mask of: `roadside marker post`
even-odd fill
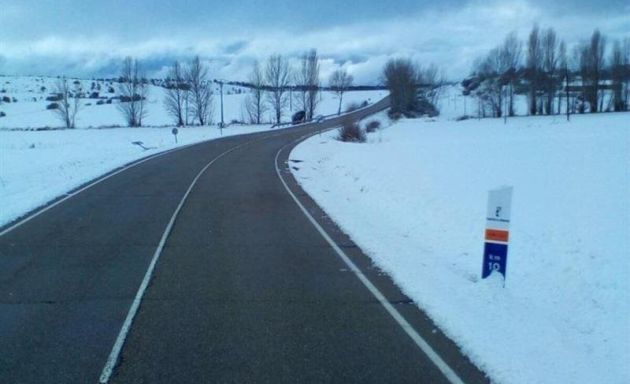
[[[512,187],[504,187],[489,191],[488,199],[483,262],[482,271],[482,279],[487,278],[494,271],[501,273],[505,282],[506,274],[508,245],[509,239],[509,230],[511,211]]]
[[[172,134],[173,134],[175,138],[175,143],[177,144],[178,142],[177,137],[178,131],[178,127],[177,129],[176,127],[172,129]]]

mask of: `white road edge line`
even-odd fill
[[[277,136],[277,134],[249,141],[233,147],[223,152],[206,164],[196,176],[183,196],[173,214],[164,231],[160,241],[133,301],[101,374],[99,379],[99,383],[104,384],[108,383],[120,356],[121,351],[140,305],[144,294],[152,277],[153,272],[178,215],[189,195],[199,179],[208,168],[218,160],[230,153],[242,147],[250,144],[254,142]]]
[[[84,191],[122,172],[137,166],[143,163],[170,153],[209,141],[215,140],[214,138],[209,140],[205,140],[197,143],[193,143],[183,146],[171,149],[142,158],[124,166],[113,172],[97,178],[87,185],[73,192],[65,193],[61,194],[60,196],[66,195],[62,199],[58,200],[53,203],[48,205],[44,204],[42,208],[33,212],[7,228],[0,232],[0,237],[28,222],[51,209]]]
[[[378,289],[362,272],[356,265],[332,239],[312,216],[296,196],[290,189],[281,174],[278,164],[278,159],[280,154],[286,147],[293,143],[289,143],[284,146],[276,153],[275,162],[275,167],[277,175],[285,188],[294,201],[311,223],[334,250],[342,260],[352,271],[405,332],[435,365],[452,384],[465,384],[456,373],[435,351],[418,333],[408,322],[390,303]],[[302,137],[294,142],[300,141],[309,136],[314,136],[310,134]]]

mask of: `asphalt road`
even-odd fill
[[[338,124],[338,120],[283,130],[228,138],[195,145],[142,163],[99,183],[0,236],[0,383],[97,383],[102,374],[152,260],[157,261],[139,306],[108,380],[113,383],[449,383],[447,377],[410,336],[409,329],[421,336],[456,375],[468,384],[487,380],[408,298],[330,221],[316,204],[302,192],[288,171],[287,156],[298,138]],[[307,218],[278,177],[276,163],[285,182],[318,223],[409,326],[406,331]],[[179,206],[179,211],[169,233],[164,231]],[[156,248],[163,237],[166,241],[155,260]],[[383,103],[359,114],[367,114],[382,107]]]

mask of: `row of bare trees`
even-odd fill
[[[249,77],[251,92],[246,98],[244,107],[251,123],[262,124],[266,112],[273,111],[275,123],[280,123],[288,105],[295,101],[297,108],[303,110],[307,119],[312,119],[315,115],[320,99],[320,58],[314,48],[301,55],[297,70],[292,69],[287,58],[280,55],[271,55],[263,66],[256,62]],[[207,125],[211,123],[213,94],[207,67],[198,56],[186,65],[176,60],[171,66],[164,84],[165,88],[164,105],[167,112],[177,126],[186,126],[192,124]],[[146,106],[149,87],[140,63],[137,59],[127,57],[123,61],[118,86],[120,102],[117,107],[130,127],[141,127],[148,113]],[[80,108],[78,94],[80,90],[72,90],[66,79],[61,79],[58,85],[59,105],[55,112],[68,128],[75,127],[76,116]],[[352,84],[353,79],[344,68],[334,72],[330,79],[330,87],[339,96],[339,112],[340,114],[343,95]]]
[[[317,51],[313,49],[304,53],[296,70],[292,70],[287,59],[279,55],[272,55],[267,61],[264,67],[256,61],[248,80],[252,90],[245,101],[245,110],[251,123],[260,124],[263,120],[265,113],[271,110],[276,123],[280,123],[285,109],[292,99],[291,93],[295,92],[297,108],[304,110],[307,119],[313,119],[319,102],[320,80],[320,66]],[[384,79],[393,94],[392,100],[401,103],[393,109],[407,112],[425,110],[428,104],[419,105],[425,102],[432,106],[436,105],[446,78],[435,64],[424,67],[405,59],[394,59],[388,63],[385,69]],[[333,71],[328,81],[329,89],[337,95],[339,104],[337,114],[341,114],[344,93],[348,91],[353,84],[354,78],[344,67]],[[430,108],[432,113],[438,113],[434,108]],[[511,51],[516,51],[518,47],[513,47]],[[512,58],[513,62],[519,58]]]
[[[168,113],[173,119],[178,126],[184,126],[196,123],[203,126],[211,123],[213,110],[212,105],[213,97],[211,80],[208,75],[208,68],[197,55],[186,67],[178,61],[174,62],[170,69],[167,77],[165,86],[166,88],[164,102],[165,107]]]
[[[558,36],[554,28],[540,29],[536,24],[531,31],[524,45],[513,32],[506,37],[503,43],[475,62],[472,75],[462,82],[466,92],[475,95],[479,101],[479,115],[500,117],[506,114],[510,116],[515,115],[514,94],[519,93],[527,96],[529,114],[559,114],[564,104],[566,112],[594,112],[608,110],[621,111],[629,109],[628,91],[630,87],[630,38],[620,41],[615,41],[608,60],[606,60],[606,38],[596,29],[589,40],[583,41],[574,47],[572,54],[568,53],[567,45]],[[606,105],[606,90],[610,96]]]
[[[138,60],[126,57],[123,62],[121,73],[119,80],[119,96],[120,102],[116,106],[122,114],[129,127],[138,127],[142,126],[143,120],[147,115],[146,100],[148,96],[148,82],[141,71],[141,67]],[[58,80],[55,89],[55,101],[53,111],[66,128],[75,128],[77,116],[81,109],[81,103],[82,91],[79,81],[74,81],[72,86],[64,76]]]
[[[279,124],[287,107],[295,100],[297,104],[297,108],[303,110],[307,119],[312,119],[315,114],[320,99],[319,94],[321,86],[320,81],[320,59],[315,49],[311,49],[303,54],[300,58],[297,70],[292,69],[288,59],[278,54],[270,56],[263,67],[259,62],[255,62],[248,80],[251,88],[251,92],[246,99],[244,107],[251,123],[259,124],[263,121],[265,113],[271,109],[275,122]],[[296,92],[295,98],[292,92]]]
[[[262,64],[256,61],[249,76],[248,81],[251,91],[244,101],[244,110],[250,123],[262,124],[267,112],[272,112],[275,123],[280,124],[288,106],[295,102],[297,109],[305,112],[306,119],[311,119],[315,116],[319,102],[321,86],[320,77],[320,58],[315,48],[305,52],[300,58],[297,68],[293,69],[286,57],[278,54],[272,55]],[[171,67],[166,83],[165,107],[178,126],[187,125],[190,115],[201,125],[208,124],[211,113],[212,94],[209,84],[207,69],[197,56],[187,68],[177,61]],[[339,96],[339,113],[341,113],[343,95],[353,83],[353,77],[344,69],[339,69],[332,74],[329,81],[330,88]]]

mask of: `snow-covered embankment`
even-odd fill
[[[499,383],[630,383],[630,147],[630,114],[575,115],[569,124],[561,117],[522,117],[510,119],[506,125],[499,119],[456,121],[405,120],[369,136],[368,144],[342,143],[334,139],[336,132],[307,140],[292,151],[291,158],[304,161],[294,173],[301,185],[347,233],[460,345],[465,353]],[[514,186],[508,272],[505,289],[498,277],[480,281],[487,190],[504,185]]]

